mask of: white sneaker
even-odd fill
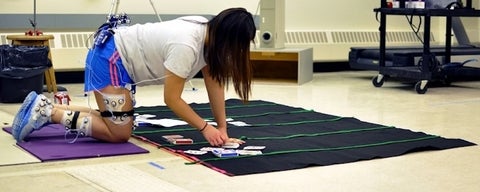
[[[28,94],[13,121],[12,126],[12,134],[15,139],[19,142],[24,141],[25,137],[35,130],[39,130],[40,129],[51,120],[51,114],[53,107],[52,103],[47,97],[43,95],[38,95],[33,91]]]

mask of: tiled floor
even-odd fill
[[[0,159],[16,158],[24,164],[0,166],[0,191],[111,191],[115,190],[136,191],[207,191],[211,192],[240,191],[420,191],[452,191],[473,192],[480,191],[480,147],[476,146],[459,148],[447,150],[416,153],[390,158],[280,172],[233,177],[226,176],[199,165],[185,165],[183,159],[136,140],[131,141],[151,151],[147,154],[40,163],[31,163],[32,159],[22,151],[14,146],[14,140],[5,133],[0,132]],[[452,138],[459,138],[480,144],[480,81],[455,82],[449,87],[432,87],[423,95],[417,94],[411,85],[396,81],[388,81],[380,88],[372,87],[371,78],[378,73],[371,71],[342,71],[334,72],[315,73],[313,81],[300,86],[289,82],[267,81],[255,81],[252,99],[266,100],[341,116],[351,116],[365,121],[404,128]],[[162,105],[162,86],[138,88],[137,99],[138,105]],[[197,90],[193,92],[188,84],[183,96],[187,102],[207,102],[206,92],[201,79],[191,81]],[[90,100],[83,96],[81,84],[64,84],[72,98],[71,104],[95,106],[92,97]],[[0,123],[7,125],[11,122],[19,104],[0,104]],[[234,98],[233,90],[229,89],[227,97]],[[152,166],[151,162],[161,165],[163,170]],[[109,174],[113,170],[119,171],[119,174]]]

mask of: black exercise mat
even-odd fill
[[[218,158],[211,153],[198,156],[183,154],[184,150],[198,150],[209,145],[198,131],[187,125],[170,127],[148,126],[138,127],[134,132],[134,136],[184,156],[194,163],[200,163],[211,168],[230,176],[270,172],[296,169],[314,166],[321,166],[397,156],[414,152],[433,150],[440,150],[475,145],[474,143],[459,139],[450,139],[419,132],[415,132],[405,129],[365,122],[351,117],[341,117],[264,101],[250,101],[247,105],[236,99],[226,100],[227,116],[234,122],[245,122],[251,126],[237,126],[229,124],[229,136],[243,139],[247,142],[239,148],[250,146],[266,146],[262,155],[252,156],[241,156],[230,158]],[[157,119],[166,118],[177,118],[166,106],[157,106],[155,107],[138,107],[135,112],[141,114],[155,114]],[[161,136],[180,134],[195,141],[192,145],[173,145],[165,141]],[[192,103],[191,105],[200,115],[208,120],[213,120],[208,103]]]

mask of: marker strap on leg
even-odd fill
[[[79,122],[78,120],[80,115],[80,111],[65,111],[62,118],[61,123],[61,124],[65,126],[67,132],[73,133],[77,133],[83,136],[91,136],[91,126],[92,128],[91,116],[87,116],[83,117]]]
[[[106,111],[100,112],[101,116],[110,118],[111,121],[116,124],[123,124],[127,123],[134,114],[134,110],[132,108],[132,110],[124,112],[116,111]]]
[[[64,112],[61,122],[61,124],[65,126],[68,130],[72,129],[76,129],[76,125],[80,112],[76,111],[70,111],[68,110]]]

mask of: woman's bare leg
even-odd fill
[[[102,117],[100,111],[107,111],[127,112],[133,110],[133,102],[130,95],[130,91],[124,88],[117,88],[112,86],[108,86],[99,92],[95,92],[95,97],[99,110],[98,111],[87,107],[75,106],[55,105],[52,111],[51,119],[53,123],[59,123],[67,126],[71,126],[71,122],[78,122],[74,125],[77,129],[80,127],[85,127],[82,133],[97,139],[109,142],[127,142],[131,135],[133,124],[133,116],[123,117],[118,116],[106,117]],[[105,102],[106,99],[117,103],[122,99],[123,105],[117,105],[117,109],[113,109],[112,105]],[[75,117],[75,112],[78,115]],[[111,119],[118,119],[115,121]]]
[[[66,105],[54,104],[54,109],[67,110],[75,111],[88,112],[86,113],[91,112],[97,112],[96,110],[89,107],[80,106],[70,105]]]
[[[93,127],[92,137],[102,140],[113,142],[127,142],[131,135],[134,123],[133,120],[133,100],[128,89],[109,86],[99,92],[95,92],[95,96],[98,107],[100,112],[107,111],[115,111],[124,113],[131,112],[131,115],[125,116],[127,115],[115,115],[111,117],[100,117],[103,123],[99,123],[100,125]],[[112,104],[107,104],[104,99],[113,99],[110,101],[117,101],[117,109],[112,109]],[[119,104],[121,98],[123,100],[123,104]],[[115,118],[117,120],[112,120]]]

